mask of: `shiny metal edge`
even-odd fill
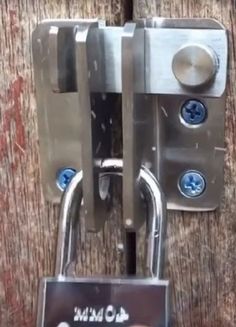
[[[87,24],[78,25],[75,32],[76,54],[76,78],[77,86],[80,91],[78,93],[78,109],[80,118],[78,127],[79,127],[80,140],[81,144],[81,158],[83,170],[83,198],[85,210],[84,212],[86,221],[92,229],[95,228],[95,196],[98,196],[95,191],[94,185],[96,182],[94,172],[94,162],[92,129],[91,100],[91,84],[90,80],[94,77],[90,69],[88,59],[88,45],[89,34],[93,33],[93,29],[97,27],[97,23],[85,23]]]
[[[141,18],[141,19],[147,27],[162,28],[182,28],[201,29],[225,29],[225,27],[222,23],[215,19],[203,18],[174,18],[156,17],[153,17],[149,18]]]
[[[39,23],[42,24],[47,25],[51,25],[51,23],[54,23],[58,25],[59,26],[71,26],[71,23],[79,24],[82,23],[92,23],[99,22],[97,23],[102,25],[100,26],[104,26],[105,24],[105,20],[100,19],[96,18],[85,19],[83,18],[78,18],[72,19],[74,18],[66,19],[60,19],[56,18],[56,19],[51,18],[49,19],[44,19]]]
[[[142,26],[151,27],[172,28],[180,27],[183,28],[189,28],[196,29],[200,28],[207,29],[226,29],[224,24],[213,18],[177,18],[155,17],[139,18],[134,20],[134,22],[141,23]],[[70,22],[75,22],[77,23],[86,21],[89,22],[94,22],[98,21],[101,26],[105,26],[106,21],[101,19],[96,18],[90,19],[55,19],[49,18],[51,19],[45,19],[40,22],[40,24],[49,24],[54,23],[66,25],[64,24],[70,24]]]
[[[149,277],[141,278],[143,277],[126,277],[128,276],[114,277],[105,276],[99,277],[82,277],[84,276],[78,277],[65,277],[60,276],[58,277],[49,277],[43,278],[44,283],[45,282],[63,282],[68,283],[75,282],[81,282],[102,283],[106,282],[114,284],[115,283],[126,284],[130,283],[133,284],[137,284],[141,282],[145,285],[157,285],[169,286],[170,284],[171,283],[167,280],[162,280],[157,278]]]
[[[47,283],[49,282],[49,278],[43,278],[40,280],[39,287],[38,302],[37,309],[36,326],[39,327],[44,327],[44,322],[45,316],[44,318],[45,313],[45,309],[46,293]]]
[[[166,326],[164,327],[171,327],[172,323],[171,318],[171,307],[172,309],[171,300],[171,291],[170,282],[166,287],[166,306],[165,304],[166,310],[166,314],[165,312],[166,318]]]
[[[134,90],[135,80],[135,56],[138,52],[139,60],[143,62],[141,65],[143,68],[140,78],[144,80],[144,34],[139,35],[138,41],[134,34],[137,34],[135,23],[125,23],[122,39],[122,51],[121,49],[122,57],[122,121],[123,143],[123,181],[122,185],[123,199],[123,221],[126,228],[133,229],[137,228],[137,222],[141,213],[138,207],[139,201],[137,186],[137,181],[141,164],[138,152],[137,151],[136,126],[136,115],[141,110],[136,107],[140,105],[137,100],[137,98]],[[141,51],[136,51],[137,46],[141,47]]]
[[[59,89],[58,81],[59,83],[58,68],[58,57],[57,53],[58,49],[58,34],[59,30],[58,26],[50,26],[49,35],[49,44],[48,42],[49,48],[49,58],[50,80],[53,90],[53,91],[57,92],[61,89]]]

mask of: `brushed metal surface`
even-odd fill
[[[93,147],[97,149],[100,145],[102,116],[109,115],[115,95],[123,93],[123,112],[124,134],[129,142],[124,144],[125,153],[131,152],[133,158],[126,157],[126,161],[134,183],[137,166],[141,163],[150,168],[163,185],[167,200],[168,208],[186,210],[212,210],[219,204],[220,194],[223,184],[224,124],[225,91],[227,71],[227,33],[221,24],[214,20],[204,19],[175,19],[153,18],[140,21],[145,27],[142,32],[138,21],[132,41],[139,53],[138,57],[129,45],[134,57],[126,60],[122,46],[122,38],[124,34],[124,27],[106,27],[103,22],[98,22],[99,27],[92,30],[91,37],[96,42],[87,42],[87,59],[89,79],[92,114],[101,118],[93,120]],[[82,158],[81,146],[83,142],[80,134],[84,127],[80,129],[81,120],[79,104],[80,92],[76,78],[81,78],[76,71],[75,63],[75,51],[73,46],[68,46],[74,36],[74,28],[85,22],[80,20],[48,20],[38,25],[33,35],[33,51],[39,127],[42,180],[46,197],[53,202],[59,202],[61,192],[56,188],[55,177],[57,169],[69,166],[78,169],[82,168]],[[196,44],[201,48],[212,49],[217,59],[217,69],[211,83],[206,83],[201,87],[189,89],[179,83],[172,70],[173,59],[179,49],[189,44]],[[186,199],[180,195],[176,184],[180,174],[189,169],[198,170],[206,175],[207,186],[205,194],[196,199]],[[198,99],[207,105],[208,117],[204,124],[192,128],[182,124],[179,113],[182,103],[189,99]],[[58,59],[53,62],[56,44],[60,49]],[[141,44],[144,44],[144,67],[141,63],[142,57]],[[96,158],[107,156],[107,151],[97,154]],[[132,118],[139,117],[140,112],[142,119],[133,120],[134,126],[131,126]],[[130,74],[133,68],[134,76],[129,82]],[[129,185],[130,193],[134,185]],[[93,162],[90,157],[90,169]],[[132,65],[127,65],[128,60]],[[105,136],[109,138],[109,133]]]
[[[139,78],[135,82],[135,87],[145,93],[160,94],[189,94],[189,91],[182,87],[175,78],[172,69],[172,61],[174,56],[183,45],[190,43],[194,43],[211,48],[214,52],[217,58],[219,68],[216,74],[216,82],[201,90],[194,93],[206,96],[221,96],[224,91],[226,81],[227,55],[227,37],[226,30],[220,29],[194,29],[194,22],[191,20],[192,28],[152,28],[146,27],[144,30],[145,36],[145,85],[139,83]],[[109,27],[101,26],[93,32],[98,35],[99,42],[92,44],[91,48],[92,52],[96,54],[100,61],[99,70],[94,76],[97,76],[91,82],[91,91],[96,92],[109,92],[122,93],[121,44],[121,40],[123,31],[123,27]],[[48,21],[41,23],[36,29],[35,34],[42,32],[49,34],[50,25]],[[69,76],[76,76],[75,66],[67,67]],[[71,22],[71,30],[77,24],[81,24],[81,20],[76,23],[73,19]],[[70,92],[77,91],[76,85],[71,88]],[[73,61],[74,54],[71,50],[71,60]],[[59,27],[63,28],[63,23],[60,21]],[[65,26],[68,28],[68,21]],[[44,38],[49,38],[45,34]],[[101,80],[100,76],[103,76],[103,80]],[[52,24],[57,25],[56,21]],[[65,91],[62,88],[61,92]],[[173,32],[175,36],[173,39]]]
[[[101,204],[102,202],[99,195],[98,175],[93,168],[94,168],[94,160],[98,154],[93,145],[93,136],[95,132],[92,128],[92,101],[97,102],[90,91],[91,87],[91,81],[94,81],[96,73],[99,68],[95,69],[89,65],[89,54],[96,58],[95,54],[91,52],[87,53],[89,48],[98,41],[94,36],[93,30],[98,27],[98,23],[89,23],[81,24],[75,28],[76,58],[76,77],[77,85],[79,90],[78,95],[78,109],[80,117],[78,128],[79,126],[78,133],[80,134],[81,150],[81,158],[83,170],[83,198],[85,210],[84,212],[86,224],[89,230],[95,230],[103,224],[105,216],[104,211]],[[104,146],[104,142],[100,138],[100,148]],[[97,216],[95,220],[95,215]]]
[[[138,205],[139,201],[136,182],[138,178],[140,167],[141,167],[140,162],[137,163],[138,154],[136,148],[137,143],[135,129],[135,115],[140,110],[136,106],[136,97],[134,89],[135,73],[135,43],[134,39],[135,37],[136,23],[126,23],[124,27],[122,38],[122,118],[123,140],[123,158],[124,162],[123,167],[123,181],[122,185],[123,189],[123,216],[124,224],[128,229],[133,229],[137,221],[140,210],[138,210]],[[143,61],[143,67],[144,69],[144,47],[141,46],[143,51],[139,55],[139,59]],[[144,46],[144,34],[142,40],[140,37],[140,43]],[[141,74],[141,79],[144,78],[144,74]]]
[[[53,22],[42,23],[34,32],[32,38],[32,45],[34,64],[34,72],[38,115],[37,116],[38,120],[39,138],[40,145],[39,149],[40,153],[41,177],[44,194],[49,201],[55,202],[59,202],[61,196],[61,192],[56,185],[56,172],[63,167],[73,167],[76,169],[81,169],[81,156],[80,141],[78,135],[78,125],[80,118],[78,108],[78,99],[76,93],[56,93],[52,91],[50,75],[49,30],[51,26],[55,26]],[[68,26],[68,21],[64,23],[56,21],[55,23],[58,27],[64,24]]]
[[[141,20],[145,27],[164,28],[178,28],[185,29],[183,28],[192,29],[216,29],[218,30],[222,29],[224,30],[225,28],[223,24],[215,19],[209,18],[176,18],[156,17],[153,17],[149,18],[142,18],[137,20],[139,21]]]
[[[224,116],[225,96],[219,98],[198,98],[205,104],[208,109],[208,117],[204,123],[196,127],[189,127],[183,124],[180,115],[182,104],[189,98],[184,96],[164,95],[157,97],[156,105],[156,111],[160,113],[159,118],[158,125],[161,130],[162,139],[159,143],[159,172],[158,176],[160,183],[167,198],[167,208],[177,210],[189,210],[198,211],[213,210],[219,205],[224,181],[224,177],[223,173],[225,149],[224,140]],[[188,170],[196,170],[204,175],[206,182],[206,190],[202,195],[193,199],[184,197],[178,189],[178,181],[182,174]]]
[[[192,94],[196,96],[220,97],[224,92],[226,84],[227,56],[228,51],[226,30],[216,30],[212,29],[208,30],[204,30],[180,29],[176,28],[175,30],[167,28],[162,29],[148,28],[145,35],[146,39],[145,53],[146,59],[146,92],[149,93],[185,95]],[[214,83],[208,85],[200,90],[191,90],[184,88],[175,77],[172,70],[172,64],[173,58],[177,51],[184,45],[190,43],[194,43],[212,48],[217,57],[219,67],[216,74]]]
[[[179,49],[173,58],[172,65],[172,69],[175,76],[178,81],[184,86],[194,88],[203,86],[207,83],[211,82],[216,73],[218,64],[217,59],[213,51],[208,47],[196,44],[188,44],[190,45],[185,45]]]
[[[66,60],[62,60],[64,68],[59,71],[56,59],[54,63],[54,58],[57,52],[55,48],[56,44],[60,44],[61,40],[57,40],[55,37],[65,33],[65,28],[68,37],[68,27],[75,36],[74,28],[80,24],[86,24],[84,20],[52,20],[43,22],[34,32],[32,38],[32,43],[35,75],[36,93],[37,102],[40,151],[40,160],[42,176],[42,182],[44,193],[47,199],[55,203],[59,202],[61,198],[61,193],[56,184],[56,175],[59,170],[64,167],[72,167],[78,170],[82,169],[81,140],[82,133],[80,129],[81,117],[79,103],[79,97],[77,92],[68,92],[67,85],[60,80],[59,82],[55,76],[63,76],[67,79],[72,77],[66,69],[65,64]],[[111,108],[118,95],[112,94],[107,94],[93,93],[91,96],[91,104],[90,115],[92,115],[92,119],[91,123],[93,132],[92,139],[92,153],[94,157],[99,156],[99,158],[110,157],[110,144],[111,140],[110,131],[110,118]],[[54,46],[48,46],[52,37],[51,24],[54,26],[54,22],[59,27],[59,31],[55,29],[57,33],[54,33]],[[93,57],[89,56],[88,61],[88,67],[94,67]],[[97,20],[86,20],[87,23],[95,23]],[[65,47],[59,50],[65,55]],[[72,59],[75,63],[75,52]],[[76,91],[73,83],[72,88]],[[87,137],[85,140],[88,143]]]
[[[136,81],[139,81],[139,85],[144,85],[144,29],[142,28],[138,29],[135,23],[125,23],[122,39],[122,120],[123,142],[123,199],[123,217],[125,228],[133,229],[143,222],[139,198],[138,184],[137,183],[143,158],[142,153],[143,143],[140,139],[140,134],[145,126],[143,127],[145,111],[143,110],[144,106],[144,94],[137,93],[135,86]]]

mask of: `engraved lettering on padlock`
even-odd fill
[[[88,306],[84,308],[79,307],[75,307],[74,310],[75,314],[74,315],[74,321],[79,321],[98,322],[104,322],[109,323],[113,322],[118,323],[124,323],[125,321],[129,319],[129,315],[122,306],[117,308],[115,307],[111,304],[108,305],[104,307],[88,307]]]
[[[75,278],[67,277],[67,269],[70,263],[74,258],[74,243],[73,230],[78,222],[77,216],[82,198],[82,172],[77,173],[73,178],[64,194],[61,206],[56,264],[56,278],[46,278],[41,282],[37,327],[57,326],[64,327],[89,326],[130,326],[136,324],[151,326],[168,326],[169,318],[169,282],[160,279],[162,272],[163,248],[163,242],[165,235],[165,200],[158,183],[155,178],[148,169],[141,167],[139,185],[148,202],[149,207],[147,247],[147,270],[150,277],[142,278],[131,278],[127,277],[117,278]],[[122,161],[117,159],[108,159],[99,164],[100,171],[105,175],[116,174],[122,174]]]

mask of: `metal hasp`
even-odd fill
[[[70,180],[73,171],[83,170],[84,211],[88,228],[92,230],[102,225],[105,215],[105,204],[109,189],[109,178],[102,178],[95,168],[97,160],[111,157],[111,114],[119,102],[116,98],[121,97],[123,145],[123,215],[125,226],[133,230],[142,223],[137,183],[141,166],[149,168],[160,183],[166,197],[168,209],[198,211],[214,210],[219,204],[223,183],[224,141],[225,91],[226,86],[228,49],[227,32],[221,24],[212,19],[177,19],[151,18],[127,23],[122,27],[108,27],[103,21],[91,20],[47,20],[38,25],[33,34],[33,53],[37,100],[42,178],[45,195],[48,200],[59,203],[62,186]]]

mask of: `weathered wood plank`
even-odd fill
[[[104,17],[112,24],[119,24],[125,20],[125,16],[130,14],[130,2],[125,0],[81,1],[60,1],[39,0],[35,1],[12,0],[1,2],[0,11],[0,63],[1,67],[0,90],[0,245],[1,252],[0,265],[0,305],[1,311],[0,326],[34,326],[37,288],[39,277],[52,274],[54,265],[57,227],[57,208],[45,203],[41,192],[38,151],[38,140],[32,67],[32,59],[30,51],[30,37],[35,24],[43,18],[56,17]],[[236,156],[235,131],[235,104],[236,98],[234,88],[236,78],[235,73],[235,37],[236,15],[234,0],[158,0],[154,1],[134,0],[134,17],[157,15],[176,17],[215,17],[224,23],[229,30],[230,44],[230,62],[226,120],[226,146],[225,193],[220,211],[209,214],[188,214],[170,213],[168,219],[169,224],[167,246],[168,250],[166,276],[173,280],[173,294],[175,326],[194,327],[205,327],[236,326],[235,308],[236,302],[235,287],[236,276],[234,268],[236,259],[234,251],[236,245],[235,236],[235,211],[236,207],[235,194],[236,167],[234,163]],[[122,257],[117,250],[117,245],[121,240],[119,206],[116,202],[116,207],[104,229],[99,235],[90,235],[82,238],[80,243],[81,255],[79,262],[79,271],[84,274],[101,273],[119,274]]]
[[[130,11],[130,7],[122,0],[61,1],[39,0],[32,1],[18,0],[2,0],[0,6],[0,146],[0,247],[1,251],[0,264],[0,326],[21,326],[30,327],[35,326],[35,319],[37,296],[37,290],[39,278],[44,275],[52,275],[54,266],[58,208],[45,203],[41,189],[40,180],[35,94],[32,67],[31,42],[31,34],[37,22],[44,18],[89,17],[97,17],[106,18],[109,24],[122,24]],[[88,275],[92,273],[102,274],[119,272],[120,255],[116,248],[120,238],[119,219],[120,215],[113,212],[112,216],[105,228],[99,235],[87,236],[80,241],[81,256],[80,263],[80,272]]]
[[[220,210],[209,214],[169,213],[168,218],[168,236],[166,244],[168,254],[166,260],[166,276],[172,280],[173,286],[173,314],[175,322],[172,326],[185,327],[219,327],[236,326],[236,315],[235,311],[236,303],[236,275],[235,270],[236,258],[235,254],[236,240],[235,232],[236,228],[236,166],[235,162],[236,154],[236,71],[235,67],[236,57],[235,47],[236,29],[236,6],[235,1],[219,0],[133,0],[134,17],[156,16],[173,17],[207,17],[216,18],[224,24],[229,31],[230,50],[229,67],[229,78],[227,94],[226,123],[225,185],[225,190]]]

